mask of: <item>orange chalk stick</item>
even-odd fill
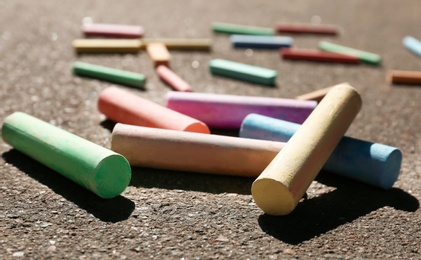
[[[116,124],[112,132],[111,149],[116,152],[124,156],[129,162],[131,166],[145,167],[203,173],[230,175],[248,177],[257,177],[276,156],[285,144],[281,142],[259,140],[217,135],[209,135],[162,129],[158,129],[122,124]]]
[[[313,100],[319,102],[323,99],[326,94],[332,89],[332,87],[329,87],[325,88],[310,92],[296,97],[296,99],[301,100]]]
[[[158,42],[152,42],[147,44],[146,48],[148,53],[150,57],[154,63],[155,68],[156,67],[160,65],[164,65],[169,66],[170,58],[170,54],[165,44]]]
[[[98,110],[110,119],[116,122],[133,125],[143,126],[147,127],[168,129],[191,132],[195,132],[209,134],[210,131],[207,125],[200,121],[172,110],[136,95],[116,87],[109,87],[101,92],[98,101]]]
[[[189,84],[182,79],[175,73],[165,65],[159,65],[156,69],[156,71],[159,77],[169,85],[173,90],[178,91],[186,91],[188,92],[193,91],[192,90]]]
[[[388,73],[388,75],[387,80],[392,83],[397,84],[408,84],[421,85],[421,71],[407,71],[393,70]]]

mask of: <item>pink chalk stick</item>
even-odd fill
[[[159,77],[169,85],[173,90],[178,91],[187,92],[191,92],[192,90],[189,84],[182,79],[175,73],[165,65],[159,65],[156,69],[156,71]]]
[[[167,95],[167,107],[174,110],[197,119],[205,123],[211,128],[234,129],[239,129],[243,120],[248,114],[253,113],[264,115],[297,123],[302,123],[317,105],[316,101],[274,98],[215,94],[180,92],[171,91]]]
[[[195,119],[172,110],[136,95],[116,87],[109,87],[101,92],[98,101],[98,110],[110,119],[116,122],[133,125],[149,127],[201,133],[209,134],[210,132],[206,124]]]
[[[138,38],[143,37],[144,31],[143,27],[139,26],[126,25],[106,24],[93,23],[91,24],[85,24],[82,26],[82,30],[85,36],[100,36],[105,37],[126,38]]]

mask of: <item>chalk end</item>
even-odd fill
[[[197,123],[193,123],[187,126],[183,131],[190,132],[202,133],[206,134],[210,134],[210,130],[208,126],[205,123],[201,122],[195,122]]]
[[[262,209],[266,214],[271,215],[277,216],[286,215],[292,212],[296,205],[292,194],[286,186],[280,182],[270,178],[260,178],[255,180],[252,186],[252,195],[254,200],[258,207]]]
[[[384,159],[384,168],[383,166],[384,171],[380,178],[379,179],[379,186],[384,189],[388,189],[392,188],[392,187],[398,178],[400,171],[403,156],[401,150],[394,148],[393,150],[389,151],[390,152],[385,151],[386,155]]]
[[[129,163],[122,155],[116,154],[112,154],[101,161],[97,167],[95,176],[92,182],[92,188],[95,193],[102,198],[107,199],[113,198],[121,194],[125,190],[129,183],[131,178],[131,169]]]

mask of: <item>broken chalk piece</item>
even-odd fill
[[[325,88],[313,91],[296,97],[296,99],[301,100],[313,100],[319,102],[323,99],[326,94],[332,89],[332,87],[329,87]]]
[[[99,94],[98,107],[99,111],[115,122],[134,125],[183,131],[194,132],[209,134],[210,132],[208,127],[203,123],[195,119],[172,110],[148,100],[124,90],[114,87],[108,87]]]
[[[117,196],[123,192],[130,182],[131,176],[131,169],[127,160],[121,155],[68,132],[27,114],[20,112],[16,112],[5,118],[2,128],[2,137],[4,141],[12,146],[17,150],[27,155],[37,161],[60,173],[62,175],[103,198],[112,198]]]
[[[276,81],[277,73],[275,70],[259,67],[227,60],[219,59],[214,59],[209,62],[209,67],[212,74],[236,79],[253,83],[256,83],[264,85],[274,86]]]
[[[339,30],[337,26],[333,25],[323,24],[315,24],[295,23],[279,23],[275,25],[275,31],[279,33],[284,33],[305,34],[316,34],[331,35],[337,35]]]
[[[392,187],[399,175],[402,159],[402,152],[397,148],[378,143],[374,143],[349,137],[343,137],[323,167],[323,170],[384,189],[388,189]],[[244,120],[240,132],[240,137],[275,141],[288,142],[301,125],[286,121],[272,118],[256,114],[250,114]]]
[[[138,38],[142,37],[144,33],[144,29],[140,26],[126,25],[110,24],[92,23],[88,23],[82,25],[82,30],[85,35],[89,37],[94,36],[92,37],[100,36],[104,37],[125,38]]]
[[[191,50],[204,51],[208,51],[212,48],[212,43],[211,39],[203,38],[144,38],[143,37],[142,42],[146,45],[150,43],[157,42],[163,43],[166,46],[168,50]]]
[[[408,50],[417,55],[421,57],[421,41],[411,36],[406,36],[403,40],[403,44]]]
[[[146,48],[149,55],[153,62],[155,67],[162,65],[169,66],[170,58],[171,58],[167,48],[164,43],[155,42],[151,42],[146,45]]]
[[[290,47],[293,43],[293,39],[291,37],[277,36],[269,36],[249,35],[231,35],[230,38],[231,44],[236,48],[247,48],[270,49],[278,49],[286,47]]]
[[[358,64],[359,60],[357,57],[343,54],[329,52],[317,50],[309,49],[287,48],[279,50],[283,59],[298,60],[325,62],[345,63],[348,64]]]
[[[338,53],[355,56],[359,58],[362,62],[374,65],[379,65],[381,61],[381,57],[379,55],[372,53],[355,49],[324,41],[319,42],[319,48],[322,50],[330,52]]]
[[[225,129],[239,129],[244,118],[251,113],[256,113],[272,117],[286,120],[302,124],[317,105],[317,101],[309,101],[266,97],[244,96],[216,94],[184,92],[178,92],[172,91],[167,93],[167,107],[174,110],[197,119],[205,123],[210,127]]]
[[[421,85],[421,71],[409,71],[393,70],[388,73],[387,80],[392,83],[395,84],[404,84]]]
[[[164,65],[159,65],[156,69],[156,71],[159,77],[169,85],[173,90],[178,91],[185,91],[190,92],[192,91],[191,86],[170,69]]]
[[[252,195],[258,207],[262,209],[266,214],[273,215],[285,215],[292,212],[335,148],[357,114],[361,107],[362,102],[359,94],[354,88],[347,84],[342,84],[334,87],[331,90],[314,110],[303,124],[262,173],[254,182],[252,186]]]
[[[81,53],[137,53],[142,47],[142,41],[133,39],[77,39],[73,41],[73,46],[76,52]]]
[[[137,88],[143,87],[146,79],[144,75],[137,73],[116,69],[91,64],[82,62],[75,62],[73,65],[73,72],[78,75],[92,78],[104,80],[115,83],[135,87],[139,87]]]
[[[235,34],[256,35],[274,35],[274,31],[272,28],[260,27],[252,26],[240,25],[228,23],[217,22],[213,22],[212,25],[212,29],[213,31],[218,33]]]
[[[216,135],[207,135],[163,129],[158,129],[122,124],[116,124],[112,132],[111,149],[124,155],[128,160],[132,166],[144,167],[214,174],[221,174],[248,177],[257,177],[283,147],[284,143],[278,142],[248,139],[235,137]]]

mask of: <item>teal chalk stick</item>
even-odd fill
[[[88,77],[99,79],[119,84],[140,88],[144,86],[146,79],[144,75],[137,73],[116,69],[106,67],[82,62],[75,62],[73,65],[73,72],[78,75]]]
[[[131,176],[131,169],[127,160],[121,155],[84,139],[22,112],[15,112],[5,118],[2,127],[2,137],[4,141],[12,146],[17,150],[25,154],[39,162],[58,172],[64,176],[103,198],[112,198],[117,196],[123,192],[130,182]]]
[[[275,35],[274,30],[273,28],[259,27],[253,26],[249,26],[233,24],[227,23],[215,22],[213,23],[212,24],[212,29],[213,31],[218,33],[233,34],[254,35],[266,35],[268,36]]]
[[[381,57],[379,55],[372,53],[352,48],[339,45],[324,41],[319,42],[319,49],[326,51],[338,53],[351,55],[353,56],[357,56],[361,61],[362,62],[373,65],[379,65],[381,61]]]
[[[275,85],[277,75],[277,71],[250,65],[231,61],[220,59],[212,59],[209,63],[210,70],[212,74],[221,76],[228,77],[259,84],[272,86]]]

